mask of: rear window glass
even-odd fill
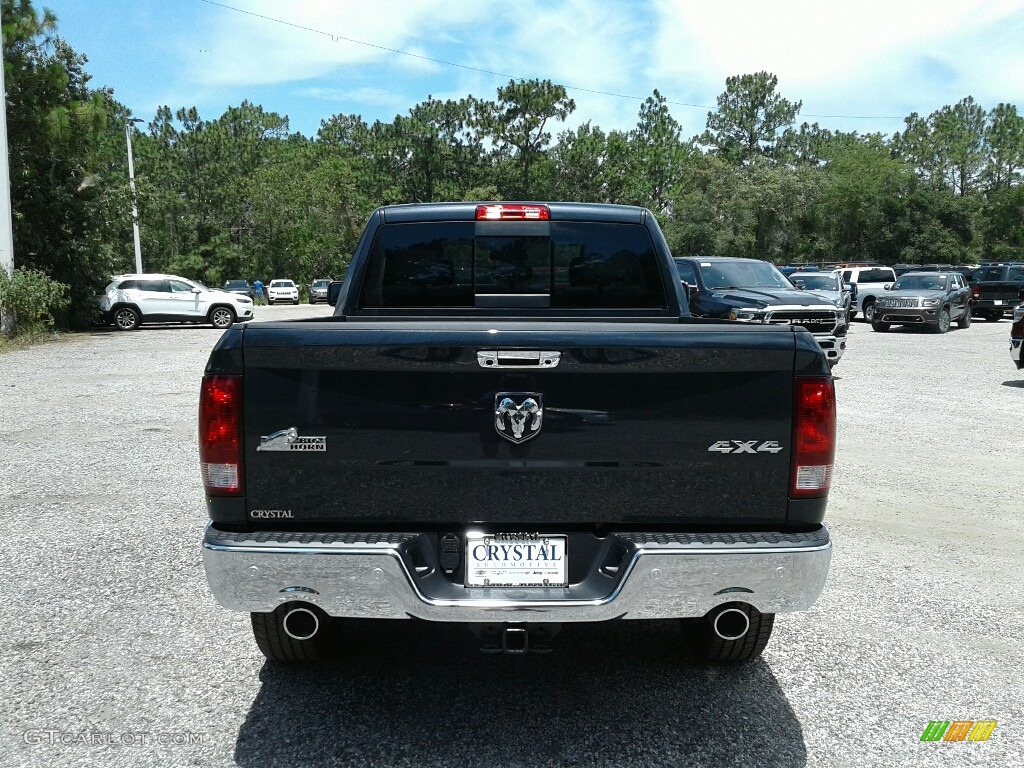
[[[836,277],[830,274],[821,275],[807,274],[794,274],[790,276],[791,281],[801,281],[806,289],[837,291],[841,290]]]
[[[1002,273],[1002,267],[982,267],[975,271],[973,278],[977,281],[997,281],[1001,279]]]
[[[857,278],[857,283],[879,283],[894,282],[895,278],[894,272],[890,269],[861,269]]]
[[[645,227],[627,224],[552,222],[541,230],[525,226],[521,235],[505,225],[492,234],[474,222],[429,222],[385,225],[378,231],[373,247],[370,269],[363,287],[360,304],[364,308],[463,308],[502,306],[501,297],[509,297],[509,306],[515,306],[516,297],[535,297],[539,303],[530,305],[570,309],[665,308],[667,304],[657,256]]]
[[[691,263],[679,259],[675,259],[674,262],[681,281],[693,286],[697,285],[695,269]]]

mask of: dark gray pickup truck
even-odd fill
[[[208,584],[223,607],[250,613],[256,642],[268,659],[285,662],[324,659],[345,619],[410,619],[464,623],[476,632],[484,650],[513,653],[547,650],[562,623],[679,618],[691,652],[704,661],[739,661],[757,657],[768,641],[776,613],[810,609],[824,587],[832,551],[823,522],[835,451],[835,394],[829,366],[814,337],[803,328],[691,318],[669,251],[652,213],[642,208],[579,204],[460,204],[384,206],[372,214],[343,283],[332,285],[333,317],[235,326],[225,332],[208,359],[199,406],[200,461],[209,518],[202,545]]]
[[[990,321],[999,321],[1005,313],[1012,313],[1014,309],[1024,298],[1024,265],[1020,264],[982,266],[976,269],[967,277],[973,296],[972,314],[983,317]]]

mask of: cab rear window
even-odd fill
[[[544,307],[568,309],[664,309],[668,306],[656,252],[645,227],[630,224],[553,222],[529,226],[480,227],[474,222],[426,222],[383,225],[375,238],[368,275],[363,285],[359,306],[368,309],[407,308]]]
[[[883,283],[895,281],[895,273],[890,269],[861,269],[857,277],[857,282],[862,284],[871,283]]]

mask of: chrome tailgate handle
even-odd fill
[[[480,366],[486,368],[556,368],[560,361],[561,351],[511,350],[482,350],[477,352],[477,359]]]

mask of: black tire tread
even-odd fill
[[[217,327],[213,322],[213,316],[216,311],[223,308],[229,312],[233,323],[237,321],[237,315],[231,308],[222,305],[218,305],[210,309],[207,316],[207,321],[215,327]],[[230,327],[230,325],[226,327]]]
[[[743,662],[752,660],[760,656],[769,641],[774,624],[775,614],[762,614],[751,606],[740,603],[731,603],[720,607],[738,608],[746,613],[750,622],[750,629],[740,640],[723,640],[715,634],[711,620],[707,617],[687,621],[684,628],[691,651],[697,659],[706,662]]]
[[[286,634],[283,627],[284,610],[279,609],[270,613],[250,613],[255,641],[260,650],[268,660],[280,663],[291,664],[309,663],[323,661],[329,658],[330,654],[325,641],[328,627],[322,625],[319,633],[309,640],[295,640]],[[320,619],[322,623],[326,620],[321,614]]]

